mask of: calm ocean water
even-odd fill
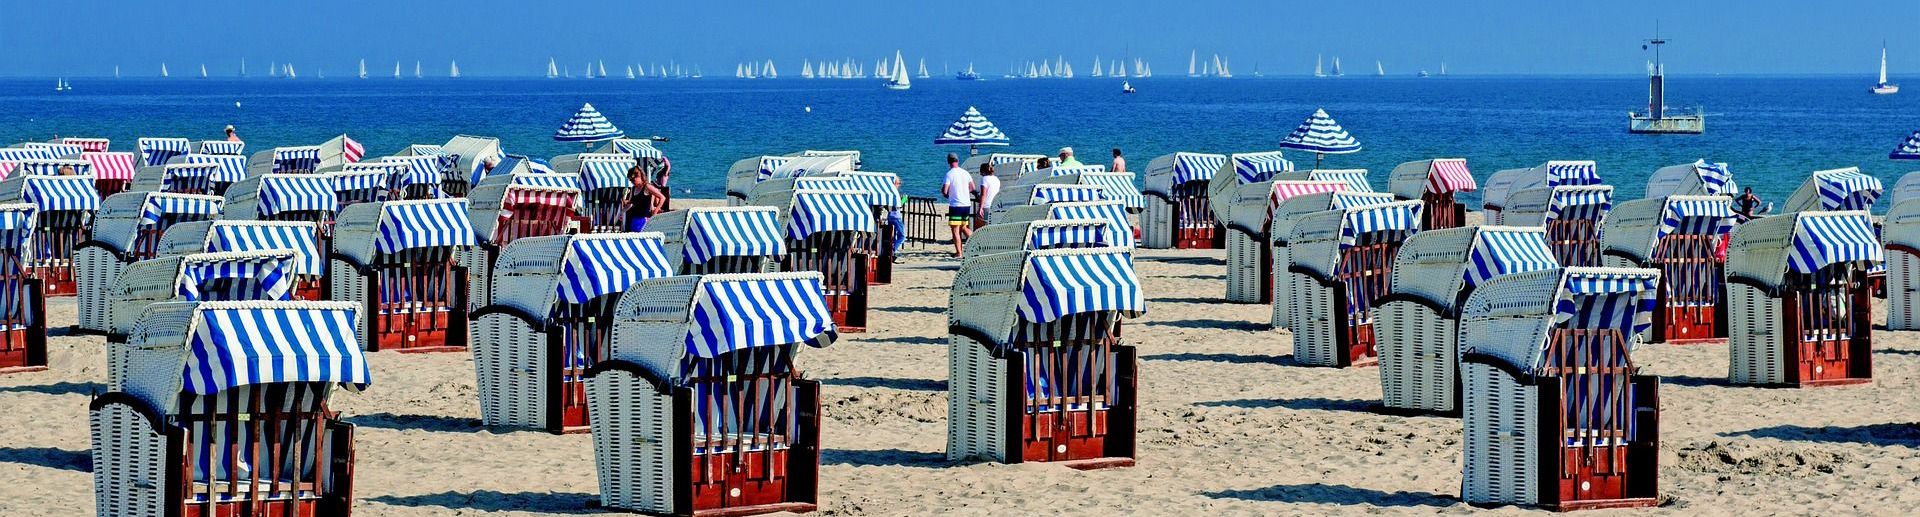
[[[1379,189],[1394,164],[1429,157],[1467,157],[1476,176],[1553,159],[1593,159],[1623,199],[1642,196],[1645,176],[1659,166],[1704,159],[1729,162],[1741,181],[1771,200],[1782,200],[1810,170],[1856,165],[1890,183],[1915,166],[1889,161],[1885,154],[1920,124],[1920,91],[1886,97],[1866,93],[1871,78],[1753,78],[1681,77],[1669,79],[1671,106],[1707,106],[1708,133],[1696,136],[1628,135],[1625,114],[1645,103],[1645,82],[1639,78],[1389,78],[1194,80],[1175,78],[1137,80],[1138,95],[1121,95],[1118,81],[1100,79],[955,81],[942,79],[918,80],[909,92],[886,91],[877,80],[764,80],[324,79],[73,79],[74,92],[54,93],[52,80],[0,79],[0,142],[49,139],[57,135],[111,137],[116,150],[131,150],[136,136],[218,137],[223,125],[234,124],[252,151],[274,146],[313,144],[345,131],[380,156],[412,143],[440,143],[459,133],[501,137],[510,152],[547,157],[580,149],[550,140],[551,133],[583,102],[591,102],[630,135],[671,137],[662,147],[676,163],[675,188],[703,198],[722,195],[724,170],[737,158],[810,149],[862,149],[867,169],[902,173],[910,194],[933,195],[945,152],[965,150],[931,145],[931,140],[970,105],[977,106],[1015,141],[1010,151],[1049,153],[1060,146],[1072,145],[1088,163],[1104,163],[1108,148],[1122,147],[1136,170],[1160,154],[1176,151],[1233,152],[1267,150],[1316,107],[1324,107],[1366,146],[1361,153],[1328,157],[1325,168],[1369,168]],[[1311,155],[1293,154],[1296,163],[1312,164]]]

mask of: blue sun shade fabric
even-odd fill
[[[1562,186],[1576,186],[1597,185],[1602,183],[1601,179],[1597,172],[1597,165],[1590,161],[1554,161],[1546,163],[1545,180],[1545,185],[1549,187]]]
[[[1565,277],[1555,303],[1555,324],[1584,329],[1616,329],[1632,335],[1641,333],[1651,326],[1652,317],[1656,309],[1658,276],[1657,272],[1633,273],[1569,272]],[[1543,360],[1536,358],[1535,364],[1545,364]],[[1546,348],[1542,346],[1538,353],[1545,354]]]
[[[473,246],[476,240],[472,229],[465,199],[447,199],[422,202],[388,202],[384,204],[378,230],[377,252],[394,253],[412,249],[449,246]]]
[[[1342,154],[1353,153],[1361,150],[1361,145],[1322,108],[1317,110],[1283,139],[1279,146],[1283,148],[1294,149],[1321,154]]]
[[[900,206],[902,196],[897,185],[898,176],[890,173],[848,173],[841,176],[852,181],[854,187],[868,194],[868,203],[875,207],[892,208]]]
[[[1145,205],[1145,198],[1138,187],[1134,182],[1134,175],[1130,173],[1089,173],[1080,175],[1080,184],[1098,186],[1105,190],[1110,199],[1120,202],[1131,209],[1143,209]]]
[[[184,163],[197,164],[214,164],[214,168],[208,175],[213,182],[228,183],[240,181],[248,178],[247,163],[247,157],[235,154],[225,155],[199,154],[188,154],[183,157]]]
[[[1740,190],[1727,164],[1707,162],[1702,159],[1695,162],[1694,169],[1702,182],[1705,194],[1714,195],[1737,196]]]
[[[672,272],[659,239],[629,234],[611,238],[577,237],[570,240],[561,271],[562,281],[558,287],[558,294],[564,302],[575,304],[585,303],[606,294],[625,291],[641,280],[669,276]]]
[[[819,347],[830,343],[837,338],[837,331],[823,297],[823,287],[818,277],[760,278],[748,280],[703,281],[695,293],[689,313],[690,326],[684,343],[688,354],[703,358],[714,358],[726,353],[762,347],[803,344]]]
[[[1268,152],[1234,154],[1232,158],[1239,181],[1243,184],[1257,183],[1271,180],[1275,174],[1294,171],[1294,164],[1285,158],[1280,150]]]
[[[263,176],[260,181],[258,195],[258,209],[261,216],[272,216],[283,212],[304,211],[333,212],[338,205],[336,193],[333,182],[330,177],[321,175],[276,175]]]
[[[290,147],[274,148],[272,156],[274,167],[273,172],[311,172],[316,168],[321,160],[321,146],[303,146],[301,147]]]
[[[1071,185],[1043,184],[1033,188],[1030,200],[1032,205],[1061,202],[1118,201],[1103,187],[1087,185]]]
[[[1036,221],[1029,226],[1027,250],[1040,250],[1060,248],[1080,248],[1113,246],[1117,244],[1110,238],[1111,226],[1104,220],[1084,220],[1084,222],[1066,221]]]
[[[782,238],[777,213],[769,211],[697,211],[689,214],[686,229],[685,259],[692,264],[703,264],[712,259],[722,257],[749,256],[779,257],[786,254],[785,243]]]
[[[201,141],[197,153],[207,155],[242,155],[245,147],[245,143],[240,141]]]
[[[970,106],[959,119],[954,122],[933,142],[937,145],[991,145],[1000,146],[1009,145],[1009,138],[974,107]]]
[[[1330,210],[1337,210],[1357,208],[1380,204],[1393,202],[1393,198],[1362,191],[1333,191],[1331,198]]]
[[[583,189],[589,191],[610,188],[630,188],[632,184],[628,177],[628,169],[634,165],[630,158],[624,158],[619,160],[586,160],[581,163],[580,177]]]
[[[35,176],[25,180],[23,200],[33,204],[39,212],[75,210],[92,211],[99,209],[101,199],[92,178],[69,176],[60,177],[44,176]]]
[[[45,176],[56,176],[61,175],[59,169],[63,167],[70,167],[74,170],[73,175],[93,175],[92,163],[84,160],[76,159],[31,159],[19,162],[18,169],[22,174]]]
[[[1095,219],[1109,222],[1109,236],[1113,238],[1115,246],[1130,248],[1136,246],[1131,224],[1124,206],[1115,202],[1088,202],[1086,203],[1055,203],[1049,205],[1048,214],[1049,219]]]
[[[1225,155],[1196,153],[1180,152],[1175,154],[1173,172],[1171,183],[1177,186],[1185,183],[1197,181],[1209,181],[1213,176],[1228,161]]]
[[[441,145],[422,144],[413,144],[408,146],[406,154],[412,156],[430,155],[431,156],[444,156],[448,154]]]
[[[322,382],[364,386],[370,383],[370,375],[360,345],[354,336],[356,310],[347,303],[284,303],[228,302],[202,304],[197,315],[183,373],[184,386],[191,394],[208,395],[238,386],[290,382]]]
[[[1346,184],[1351,192],[1375,192],[1368,180],[1364,171],[1316,171],[1309,174],[1308,181],[1338,181]]]
[[[1820,197],[1822,209],[1832,211],[1855,210],[1869,210],[1884,190],[1882,182],[1877,178],[1854,169],[1842,169],[1815,173],[1812,179],[1815,183]]]
[[[1018,312],[1025,321],[1044,324],[1069,315],[1105,311],[1116,311],[1128,316],[1135,316],[1144,311],[1144,296],[1134,271],[1130,252],[1098,252],[1094,253],[1034,254],[1029,256],[1023,274]]]
[[[221,210],[222,198],[211,196],[164,193],[149,193],[142,209],[141,225],[158,225],[169,215],[193,215],[210,217],[217,216]]]
[[[1884,252],[1870,219],[1863,213],[1801,215],[1793,233],[1788,260],[1788,270],[1795,273],[1813,273],[1826,266],[1844,262],[1864,262],[1875,265],[1885,261]]]
[[[647,158],[664,159],[664,153],[652,144],[651,140],[635,139],[619,139],[612,142],[613,148],[619,152],[632,155],[637,158]]]
[[[266,300],[278,301],[290,299],[293,285],[290,257],[282,250],[272,253],[208,254],[189,255],[182,263],[175,293],[184,301],[219,300],[223,301]],[[207,283],[222,279],[247,280],[234,285],[241,292],[211,292],[206,289]]]
[[[1545,220],[1552,221],[1557,219],[1578,220],[1600,220],[1611,208],[1612,191],[1601,189],[1556,189],[1552,193],[1548,208],[1545,214]]]
[[[796,191],[793,195],[790,220],[787,230],[788,239],[802,240],[818,232],[845,231],[870,233],[876,231],[876,225],[871,208],[867,205],[866,194],[854,191]]]
[[[87,150],[84,146],[76,144],[54,143],[26,142],[23,147],[44,150],[48,158],[64,158],[79,154]]]
[[[358,169],[360,170],[333,172],[325,176],[336,193],[372,190],[387,190],[389,178],[386,170],[378,169]]]
[[[137,147],[143,164],[147,166],[157,166],[162,165],[175,156],[188,154],[190,145],[186,138],[138,138]]]
[[[756,176],[756,182],[771,178],[775,171],[783,166],[788,162],[795,158],[793,157],[779,156],[762,156]]]
[[[295,251],[295,259],[289,269],[294,275],[317,276],[323,273],[323,254],[319,248],[316,235],[308,228],[299,226],[240,224],[215,224],[210,228],[206,252],[241,252],[283,249]]]
[[[392,166],[382,168],[388,171],[394,188],[403,188],[414,185],[433,185],[437,188],[444,180],[444,163],[442,157],[431,155],[386,157],[380,160]],[[378,167],[377,164],[365,164]]]
[[[1661,224],[1654,237],[1656,241],[1665,236],[1676,233],[1696,235],[1725,235],[1731,231],[1736,221],[1730,198],[1722,196],[1709,199],[1681,199],[1669,200],[1666,204]]]
[[[34,209],[29,205],[19,205],[0,205],[0,247],[12,248],[18,254],[32,235],[34,228]]]
[[[1479,231],[1469,253],[1469,261],[1464,277],[1466,287],[1472,287],[1495,277],[1510,274],[1550,269],[1560,267],[1542,232]]]
[[[1345,211],[1340,240],[1342,249],[1355,245],[1361,235],[1380,232],[1417,232],[1420,228],[1420,213],[1423,205],[1416,203],[1388,203],[1349,209]]]

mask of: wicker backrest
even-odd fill
[[[990,209],[996,213],[1009,207],[1050,202],[1071,201],[1076,202],[1097,200],[1116,201],[1105,187],[1094,185],[1084,185],[1076,184],[1079,178],[1075,176],[1048,177],[1038,183],[1007,188],[995,199],[995,206]]]
[[[1035,237],[1047,235],[1072,235],[1069,239],[1087,243],[1094,247],[1103,247],[1115,245],[1109,235],[1111,228],[1107,221],[1092,219],[1046,219],[1039,220],[991,224],[975,229],[973,236],[966,240],[964,257],[970,257],[1034,249]]]
[[[1838,250],[1870,251],[1865,248],[1879,249],[1879,245],[1853,241],[1874,239],[1870,214],[1864,211],[1843,211],[1837,212],[1803,211],[1752,220],[1735,228],[1729,238],[1726,271],[1729,278],[1747,278],[1772,289],[1784,288],[1786,275],[1794,260],[1805,260],[1795,257],[1805,252],[1795,249],[1796,234],[1803,232],[1815,233],[1825,241],[1816,244]],[[1837,222],[1845,224],[1852,232],[1844,234],[1830,234],[1822,230]],[[1823,257],[1809,257],[1815,260],[1823,260]]]
[[[851,166],[855,171],[862,167],[862,153],[858,150],[804,150],[788,155],[799,157],[816,157],[843,158],[850,162]]]
[[[1809,175],[1781,206],[1783,213],[1805,211],[1870,210],[1875,201],[1881,196],[1884,187],[1879,180],[1855,167],[1816,171]]]
[[[1887,247],[1899,246],[1920,249],[1920,196],[1893,203],[1884,219],[1884,228],[1882,234]]]
[[[1454,158],[1440,158],[1405,162],[1398,165],[1390,172],[1388,182],[1388,192],[1400,199],[1415,200],[1421,199],[1437,185],[1449,192],[1472,190],[1478,187],[1473,182],[1464,159]]]
[[[766,170],[764,175],[757,178],[761,181],[774,178],[830,175],[858,170],[857,159],[857,152],[851,155],[843,153],[831,153],[815,155],[800,153],[789,155],[789,159],[780,162],[770,170]]]
[[[126,392],[145,401],[164,415],[178,414],[183,394],[199,391],[214,392],[255,383],[284,382],[291,378],[334,380],[358,387],[370,382],[361,348],[353,336],[360,306],[354,302],[244,301],[240,302],[169,302],[150,305],[129,337],[127,376],[122,386]],[[292,351],[285,361],[262,361],[242,366],[246,374],[230,373],[231,377],[199,369],[192,345],[201,328],[211,325],[236,325],[235,332],[205,335],[209,355],[239,354],[241,350],[266,347]],[[224,313],[249,313],[257,317],[214,317]],[[239,323],[248,319],[269,322],[264,326]]]
[[[1648,177],[1645,198],[1659,198],[1678,195],[1738,195],[1737,186],[1732,180],[1730,173],[1716,174],[1716,172],[1724,173],[1725,164],[1713,164],[1700,160],[1695,162],[1665,166],[1656,170]]]
[[[1469,296],[1461,316],[1461,355],[1475,354],[1502,362],[1525,375],[1539,375],[1544,370],[1550,329],[1563,323],[1574,328],[1619,330],[1623,336],[1631,336],[1650,322],[1659,270],[1648,269],[1575,267],[1550,269],[1511,274],[1490,279]],[[1561,303],[1582,296],[1583,289],[1622,294],[1614,304]]]
[[[1149,161],[1145,169],[1143,193],[1165,196],[1171,196],[1176,186],[1197,181],[1212,184],[1223,169],[1231,175],[1231,166],[1226,155],[1205,153],[1185,152],[1177,152],[1157,157]],[[1239,183],[1235,178],[1227,178],[1234,186]]]
[[[1506,199],[1506,204],[1501,214],[1500,224],[1512,226],[1531,226],[1545,224],[1548,220],[1558,218],[1561,214],[1556,211],[1566,206],[1556,204],[1556,200],[1575,198],[1587,199],[1580,194],[1600,195],[1611,201],[1613,187],[1605,185],[1593,185],[1591,186],[1566,186],[1529,188],[1510,193]],[[1601,210],[1602,223],[1610,210]]]
[[[122,252],[130,250],[138,236],[142,213],[150,193],[129,191],[110,196],[102,201],[95,218],[91,235],[91,239],[110,245],[114,251]]]
[[[173,225],[163,232],[156,249],[156,257],[175,256],[207,251],[206,247],[210,230],[216,221],[193,221]]]
[[[11,175],[0,181],[0,203],[14,203],[25,202],[25,187],[28,180],[26,175]]]
[[[501,149],[500,142],[498,138],[463,135],[457,135],[441,146],[442,151],[457,158],[455,165],[456,171],[464,174],[470,182],[483,170],[486,160],[499,157],[504,154]]]
[[[990,221],[995,224],[1004,223],[1013,223],[1040,220],[1048,218],[1050,211],[1049,205],[1028,205],[1012,207],[992,214]]]
[[[763,175],[770,174],[772,169],[790,158],[778,156],[754,156],[735,161],[728,170],[726,186],[728,196],[746,198],[753,187]]]
[[[473,232],[479,242],[495,244],[496,233],[505,217],[516,217],[505,205],[510,195],[517,200],[550,200],[557,204],[563,204],[577,212],[580,198],[579,191],[571,188],[500,184],[473,187],[468,194],[468,206]]]
[[[1465,269],[1472,266],[1469,257],[1479,232],[1488,229],[1510,229],[1505,227],[1459,227],[1419,232],[1406,240],[1395,257],[1391,273],[1390,293],[1414,296],[1440,304],[1444,313],[1454,312],[1459,293],[1465,288]]]
[[[700,347],[711,345],[714,340],[729,341],[730,333],[701,327],[694,315],[697,306],[710,300],[735,302],[740,310],[761,314],[766,327],[760,337],[776,337],[776,342],[794,338],[794,343],[734,343],[740,347],[773,344],[807,344],[818,347],[830,344],[836,336],[819,287],[822,278],[818,272],[775,273],[670,276],[641,281],[621,297],[614,313],[614,330],[609,359],[635,363],[674,385],[684,385],[687,380],[684,368],[686,360],[712,351]],[[782,298],[740,297],[728,288],[760,286]],[[804,329],[794,323],[805,321]],[[793,346],[791,353],[802,347]]]
[[[493,271],[493,303],[513,307],[534,315],[545,316],[563,301],[559,291],[570,281],[586,279],[596,272],[569,271],[569,267],[579,268],[579,264],[596,264],[592,261],[582,262],[572,254],[583,251],[574,244],[601,241],[644,241],[645,251],[631,258],[645,264],[618,264],[644,271],[641,277],[669,276],[673,271],[660,251],[663,235],[657,232],[541,236],[516,239],[502,250]]]
[[[1482,189],[1483,209],[1504,209],[1507,204],[1507,198],[1514,184],[1521,181],[1523,177],[1531,173],[1529,168],[1517,168],[1497,171],[1489,176]]]
[[[1890,205],[1898,204],[1909,199],[1920,198],[1920,172],[1909,172],[1898,179],[1893,188],[1886,194],[1889,199]]]
[[[1419,213],[1424,206],[1420,201],[1394,201],[1342,207],[1303,215],[1295,218],[1288,238],[1293,265],[1307,269],[1329,278],[1333,276],[1345,250],[1364,234],[1378,232],[1404,232],[1415,235],[1420,229]]]
[[[1394,201],[1391,195],[1382,193],[1336,191],[1338,192],[1318,192],[1290,197],[1272,206],[1268,234],[1270,243],[1287,244],[1301,218],[1307,215],[1336,208],[1340,206],[1358,206],[1364,204],[1389,203]]]
[[[1236,195],[1247,185],[1273,181],[1275,175],[1294,171],[1294,166],[1292,162],[1284,158],[1281,150],[1260,152],[1236,153],[1228,155],[1226,160],[1212,176],[1208,183],[1209,208],[1216,221],[1229,221],[1237,205]]]
[[[224,199],[221,219],[257,219],[261,217],[259,202],[261,177],[251,177],[246,179],[235,182],[229,186],[223,195]]]

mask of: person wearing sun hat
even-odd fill
[[[243,141],[237,136],[234,125],[229,124],[225,126],[224,131],[226,135],[226,140],[230,142],[238,142]]]
[[[1060,167],[1076,167],[1084,165],[1074,158],[1074,150],[1070,147],[1063,147],[1058,151],[1059,161],[1053,165]]]

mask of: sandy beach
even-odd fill
[[[1128,324],[1126,339],[1141,350],[1141,409],[1137,467],[1085,472],[1048,464],[1005,465],[945,460],[947,291],[959,264],[933,247],[910,247],[892,285],[874,287],[871,331],[801,355],[801,369],[825,384],[821,515],[1418,514],[1477,512],[1460,501],[1460,422],[1451,418],[1390,416],[1374,411],[1380,395],[1378,370],[1310,368],[1293,363],[1289,333],[1264,330],[1268,306],[1222,304],[1224,265],[1222,251],[1141,250],[1136,259],[1149,302],[1147,315]],[[1920,333],[1875,331],[1873,383],[1864,386],[1795,390],[1728,386],[1726,345],[1645,346],[1635,356],[1640,366],[1664,378],[1659,509],[1597,512],[1672,515],[1780,514],[1903,515],[1920,505]],[[358,426],[355,509],[362,516],[599,514],[590,436],[490,430],[480,427],[472,361],[467,353],[414,355],[370,353],[375,385],[362,394],[336,394],[333,407]],[[0,516],[92,515],[87,403],[106,381],[103,338],[66,333],[76,316],[72,297],[49,301],[52,370],[0,378]],[[1538,512],[1506,506],[1498,514]],[[1884,319],[1884,307],[1876,302],[1876,324]]]

